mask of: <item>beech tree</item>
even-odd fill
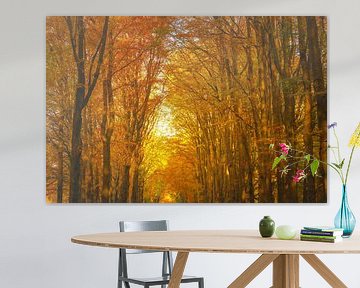
[[[109,17],[105,17],[102,34],[94,53],[89,57],[85,44],[85,31],[84,16],[79,16],[75,17],[75,22],[69,15],[65,19],[68,27],[70,40],[77,69],[77,85],[74,102],[73,117],[71,143],[70,178],[70,194],[71,202],[81,202],[81,197],[80,180],[82,147],[81,140],[82,116],[82,111],[87,104],[91,96],[97,82],[99,76],[104,54],[106,42]],[[86,75],[86,64],[88,60],[88,56],[91,60],[89,64],[88,75]],[[95,71],[93,72],[94,64],[95,66]]]

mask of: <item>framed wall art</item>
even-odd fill
[[[46,160],[46,198],[48,203],[299,203],[323,203],[327,201],[326,169],[320,168],[315,176],[310,175],[300,182],[294,181],[295,172],[305,168],[300,158],[289,166],[284,162],[274,167],[274,159],[285,144],[313,155],[320,161],[327,161],[327,18],[320,16],[297,17],[289,16],[204,16],[200,17],[188,16],[82,16],[70,17],[48,16],[46,23],[46,137],[47,141]]]

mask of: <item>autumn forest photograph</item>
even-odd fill
[[[322,164],[327,162],[327,18],[321,16],[48,16],[46,22],[46,203],[327,203],[327,168]]]

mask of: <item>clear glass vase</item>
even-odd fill
[[[334,223],[335,227],[344,229],[343,233],[343,237],[350,237],[352,234],[354,230],[356,224],[356,220],[354,215],[351,210],[348,203],[347,190],[347,189],[346,185],[343,185],[342,194],[342,199],[341,206],[335,218]]]

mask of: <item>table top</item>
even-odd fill
[[[93,246],[118,248],[151,250],[193,252],[234,253],[263,254],[325,254],[360,253],[360,235],[354,235],[350,238],[345,239],[341,242],[335,243],[328,243],[300,241],[298,237],[292,240],[281,240],[274,237],[270,238],[262,238],[257,230],[190,230],[186,231],[181,231],[131,232],[103,233],[75,236],[70,240],[74,243]]]

